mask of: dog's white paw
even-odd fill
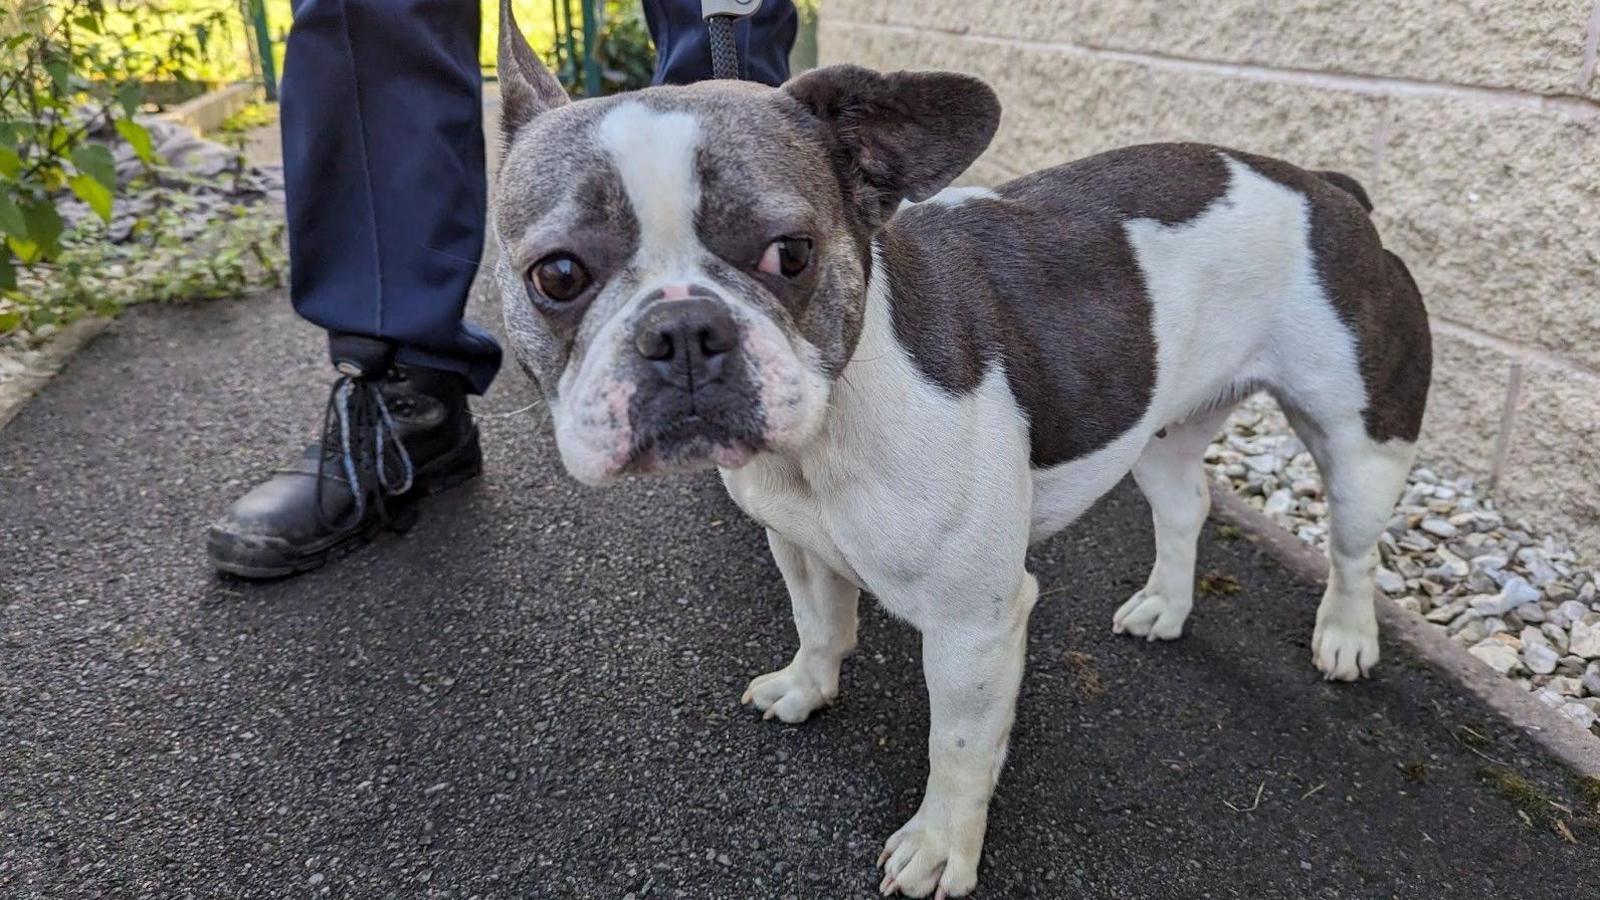
[[[1116,634],[1128,633],[1137,636],[1145,637],[1149,640],[1172,640],[1181,637],[1186,620],[1192,608],[1192,601],[1179,601],[1162,594],[1150,592],[1147,588],[1135,594],[1114,613],[1112,630]]]
[[[879,893],[884,896],[899,894],[919,898],[934,894],[937,899],[965,896],[975,888],[983,835],[981,822],[964,826],[938,821],[920,812],[887,840],[877,863],[884,871]]]
[[[1320,621],[1320,616],[1312,637],[1313,662],[1327,680],[1354,681],[1367,676],[1371,669],[1379,660],[1378,628],[1374,621],[1353,626],[1336,620]]]
[[[837,684],[825,685],[796,659],[783,669],[755,677],[749,684],[741,699],[742,704],[753,704],[764,713],[764,718],[777,718],[788,724],[797,724],[807,719],[810,714],[833,700],[837,692]]]

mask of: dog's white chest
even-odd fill
[[[722,470],[723,481],[733,499],[752,518],[823,560],[834,570],[860,587],[866,587],[861,577],[840,550],[827,512],[816,488],[794,461],[775,457],[764,457],[737,471]]]
[[[930,611],[973,595],[971,573],[950,565],[957,559],[984,573],[1019,571],[1031,516],[1027,427],[999,370],[991,371],[972,394],[953,398],[922,378],[892,335],[884,284],[873,282],[857,354],[833,391],[828,421],[812,445],[794,454],[764,454],[739,470],[723,472],[724,481],[737,503],[757,520],[827,563],[832,569],[878,597],[890,611],[915,623],[925,621]]]

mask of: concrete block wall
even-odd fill
[[[853,62],[877,68],[946,68],[976,73],[996,87],[1007,109],[996,142],[963,180],[987,184],[1120,145],[1157,140],[1202,140],[1350,173],[1368,188],[1384,243],[1405,258],[1421,286],[1435,325],[1434,387],[1423,439],[1422,458],[1435,468],[1491,482],[1504,510],[1566,536],[1592,559],[1600,559],[1600,73],[1600,0],[1221,0],[1207,4],[1144,0],[828,0],[821,6],[820,62]]]

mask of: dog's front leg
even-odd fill
[[[987,809],[1003,763],[1025,661],[1027,619],[1037,597],[1037,582],[1025,572],[1014,593],[965,609],[958,615],[939,618],[923,628],[923,661],[930,702],[929,777],[919,812],[887,841],[878,862],[885,872],[880,891],[886,895],[897,892],[920,898],[936,891],[939,898],[964,896],[975,887],[987,819]]]
[[[794,620],[799,637],[799,647],[788,667],[756,677],[750,683],[740,702],[753,703],[769,718],[776,717],[789,724],[802,722],[815,710],[832,701],[837,694],[840,668],[843,658],[855,649],[859,590],[853,583],[834,572],[825,562],[769,528],[769,546],[783,576],[790,596]]]

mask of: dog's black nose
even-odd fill
[[[706,298],[656,303],[639,321],[635,335],[635,345],[641,356],[653,363],[667,376],[686,375],[695,383],[704,383],[719,376],[724,358],[737,346],[738,326],[724,304]]]

